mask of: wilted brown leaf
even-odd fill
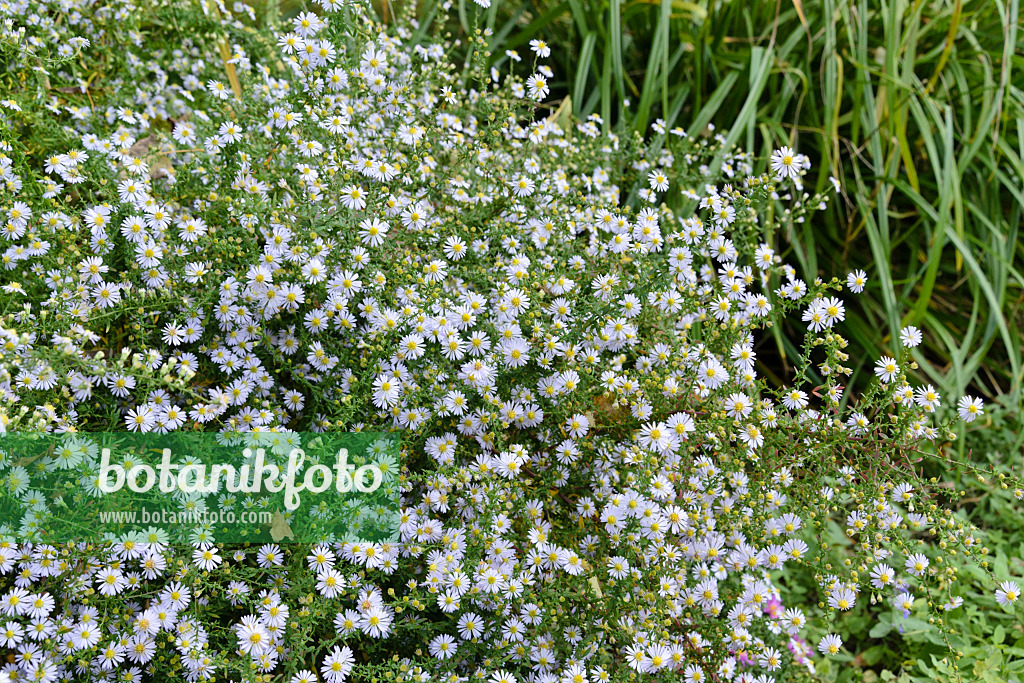
[[[272,519],[270,529],[271,538],[275,542],[280,542],[283,538],[287,537],[294,540],[294,535],[284,516],[280,511],[276,511]]]

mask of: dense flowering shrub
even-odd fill
[[[649,141],[609,133],[599,116],[580,122],[536,108],[548,93],[547,45],[532,45],[530,75],[490,68],[484,33],[460,46],[407,20],[382,26],[359,6],[328,0],[274,32],[255,27],[249,6],[21,1],[2,6],[6,96],[2,108],[0,431],[175,431],[398,430],[403,442],[401,543],[366,546],[339,537],[314,547],[85,543],[62,547],[10,540],[0,546],[0,644],[13,656],[2,671],[13,680],[219,680],[601,683],[636,679],[766,681],[806,678],[816,656],[841,652],[841,628],[807,645],[808,624],[820,634],[859,600],[880,600],[936,618],[961,604],[950,556],[986,554],[972,528],[941,506],[913,470],[917,458],[951,433],[934,419],[954,403],[968,422],[984,411],[980,401],[910,385],[906,373],[921,333],[908,327],[865,394],[845,397],[844,306],[867,278],[805,282],[770,246],[788,225],[807,220],[829,199],[802,188],[809,159],[786,147],[772,155],[769,174],[754,175],[753,158],[710,131],[654,130]],[[806,326],[793,386],[778,390],[758,375],[755,346],[789,315]],[[780,587],[779,576],[802,566],[820,584],[820,603],[797,604]],[[9,495],[28,495],[29,470],[3,457],[0,475]],[[834,522],[853,540],[845,564],[833,566],[825,534]],[[1008,581],[996,597],[1013,604],[1020,589]],[[8,540],[18,532],[18,520],[2,520]],[[454,49],[467,56],[465,68],[451,64]]]

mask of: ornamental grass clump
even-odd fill
[[[650,142],[609,132],[598,116],[579,122],[540,107],[552,79],[543,42],[532,47],[529,72],[490,69],[485,31],[461,43],[405,17],[383,25],[361,4],[326,1],[282,26],[257,24],[251,7],[138,2],[87,3],[24,0],[4,6],[2,115],[0,432],[211,432],[395,431],[402,439],[400,542],[368,544],[337,536],[312,545],[218,543],[215,529],[197,528],[191,547],[113,538],[61,546],[32,538],[20,519],[0,520],[0,645],[11,656],[2,671],[10,680],[220,680],[600,683],[641,679],[758,682],[806,678],[818,658],[843,652],[843,613],[870,599],[936,622],[961,604],[954,561],[986,555],[974,528],[954,515],[914,467],[952,436],[945,416],[971,421],[984,411],[981,401],[911,384],[913,327],[877,362],[877,382],[861,396],[843,395],[849,371],[842,319],[867,275],[806,282],[778,255],[773,238],[794,222],[811,221],[830,198],[802,188],[810,159],[787,147],[771,156],[769,174],[753,175],[751,157],[712,131],[654,128]],[[806,329],[792,382],[781,388],[759,375],[756,345],[786,318]],[[7,453],[0,464],[5,496],[36,496],[34,518],[61,514],[55,502],[30,487],[33,474],[62,464],[50,458],[18,466]],[[796,599],[781,587],[788,571],[813,575],[819,596]],[[853,540],[838,564],[826,534],[835,523]],[[995,595],[1011,607],[1020,589],[1006,581]],[[84,485],[72,506],[100,494]],[[94,472],[95,453],[74,465]]]

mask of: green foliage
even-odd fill
[[[987,408],[985,420],[969,427],[964,440],[977,468],[987,474],[969,474],[953,469],[938,476],[938,487],[959,492],[954,507],[958,522],[976,525],[992,559],[989,574],[972,561],[947,557],[956,571],[964,604],[959,610],[944,614],[943,627],[953,632],[942,635],[935,620],[926,616],[926,600],[917,600],[914,613],[906,618],[887,601],[863,600],[844,620],[847,653],[822,662],[817,671],[824,680],[842,683],[849,681],[893,681],[899,683],[960,680],[995,681],[1024,681],[1024,628],[1013,613],[998,606],[991,594],[990,584],[993,574],[998,582],[1024,573],[1024,564],[1018,558],[1024,555],[1024,518],[1015,502],[1015,493],[1007,482],[1021,467],[1019,451],[1012,450],[1022,427],[1020,413],[1004,403]],[[835,526],[829,542],[838,549],[830,559],[837,565],[852,557],[850,540]],[[814,594],[814,578],[807,573],[790,575],[785,582],[791,595]],[[955,672],[949,658],[951,649],[960,655]]]

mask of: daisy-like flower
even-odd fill
[[[900,369],[895,360],[888,356],[882,356],[876,363],[875,373],[884,383],[890,383],[898,376]]]
[[[820,310],[823,312],[825,325],[831,328],[835,323],[845,319],[845,307],[838,298],[832,297],[821,300]]]
[[[441,634],[431,640],[429,646],[429,651],[432,656],[439,660],[444,660],[449,659],[455,655],[458,649],[458,645],[454,638],[447,634]]]
[[[955,596],[941,606],[944,611],[952,611],[957,609],[962,606],[964,601],[962,596]]]
[[[195,549],[193,553],[193,563],[203,571],[209,571],[220,565],[223,561],[213,546],[206,543],[203,547]]]
[[[790,410],[801,410],[807,407],[808,403],[808,397],[805,391],[794,389],[783,395],[782,400],[784,406]]]
[[[449,258],[456,261],[460,260],[465,256],[468,251],[466,243],[456,236],[450,236],[445,241],[443,247],[445,255]]]
[[[1001,583],[995,592],[995,598],[999,605],[1004,606],[1015,603],[1020,598],[1021,592],[1020,586],[1016,582],[1008,580]]]
[[[665,174],[660,171],[651,171],[648,177],[648,181],[652,190],[662,192],[668,190],[669,186],[669,181]]]
[[[330,683],[343,683],[351,671],[355,662],[352,650],[347,646],[338,646],[336,645],[325,659],[321,667],[321,673],[325,680]]]
[[[520,175],[513,180],[512,187],[513,194],[517,197],[527,197],[533,194],[536,186],[534,180],[528,176],[524,175]]]
[[[389,226],[377,217],[373,217],[362,220],[359,225],[359,236],[361,241],[366,245],[370,247],[378,247],[383,244],[386,236],[389,230]]]
[[[744,394],[734,393],[725,399],[725,407],[728,415],[733,418],[740,419],[746,418],[753,410],[753,401]]]
[[[172,133],[173,139],[187,147],[192,145],[197,141],[195,129],[190,123],[184,122],[179,122],[174,127]]]
[[[272,641],[270,634],[262,623],[252,614],[242,618],[241,623],[235,626],[239,649],[245,654],[252,656],[261,654],[271,647]]]
[[[359,211],[366,208],[366,192],[360,187],[356,185],[351,185],[342,189],[340,195],[340,200],[346,209]]]
[[[109,308],[115,306],[121,299],[121,291],[119,286],[115,284],[108,284],[101,282],[93,288],[93,299],[96,305],[100,308]]]
[[[325,598],[333,598],[340,594],[345,584],[344,577],[339,572],[332,568],[326,568],[317,575],[317,589]]]
[[[915,402],[924,409],[929,412],[934,412],[935,408],[940,405],[940,399],[938,393],[932,385],[928,384],[918,389],[915,393]]]
[[[866,273],[862,270],[857,270],[848,274],[847,279],[847,285],[850,290],[855,293],[861,293],[864,289],[868,281]]]
[[[107,229],[111,222],[111,208],[107,206],[96,206],[86,210],[83,215],[83,221],[95,234],[99,231],[103,231]]]
[[[573,438],[579,438],[585,436],[589,431],[591,425],[587,416],[582,414],[576,414],[566,420],[566,429]]]
[[[147,432],[151,431],[156,421],[156,413],[149,404],[145,404],[132,409],[131,408],[125,418],[125,423],[130,432]]]
[[[373,383],[373,403],[380,408],[390,408],[397,405],[401,389],[401,385],[398,380],[388,375],[381,375],[377,376]]]
[[[227,100],[229,94],[229,88],[222,82],[211,79],[206,83],[206,88],[214,98]]]
[[[901,330],[900,335],[901,342],[905,347],[910,348],[918,346],[922,340],[922,335],[919,329],[914,326],[907,326]]]
[[[359,624],[360,629],[373,638],[385,638],[390,633],[393,617],[390,611],[380,607],[373,607],[363,615]]]
[[[275,544],[265,544],[258,549],[257,557],[257,561],[260,566],[264,568],[275,566],[279,566],[283,563],[284,557],[282,550]]]
[[[95,284],[103,281],[103,276],[108,272],[109,268],[100,257],[91,256],[85,259],[78,267],[79,272],[83,278],[91,284]]]
[[[109,596],[119,593],[127,586],[127,582],[121,571],[109,567],[101,570],[96,577],[96,583],[101,594]]]
[[[764,441],[764,432],[756,425],[751,423],[744,426],[740,432],[739,437],[744,443],[752,451],[760,447]]]
[[[527,80],[527,86],[528,92],[531,98],[537,101],[541,101],[546,97],[549,92],[549,87],[547,79],[539,73],[530,76]]]
[[[916,553],[911,555],[906,559],[905,566],[908,572],[915,576],[922,576],[926,571],[929,565],[929,560],[922,553]]]
[[[840,636],[836,634],[828,634],[819,641],[818,648],[819,652],[825,656],[834,656],[839,653],[842,646],[842,640]]]
[[[183,586],[180,582],[175,581],[169,584],[162,590],[160,595],[163,602],[176,611],[184,609],[191,603],[191,591],[187,586]]]
[[[813,332],[818,332],[830,326],[828,320],[825,304],[823,300],[816,300],[805,310],[802,316],[802,320],[808,323],[808,329]]]
[[[8,621],[0,631],[0,646],[8,648],[13,648],[19,646],[23,641],[25,632],[23,627],[20,623],[13,621]]]
[[[844,611],[852,609],[856,601],[856,594],[852,589],[843,587],[836,590],[830,594],[828,602],[829,606],[840,611]]]
[[[79,625],[71,631],[71,639],[72,647],[76,650],[80,650],[89,648],[95,645],[99,642],[101,635],[101,630],[98,624],[92,623],[84,623]]]
[[[483,632],[483,619],[473,612],[469,612],[462,615],[459,620],[457,625],[459,634],[464,640],[469,640],[479,637]]]
[[[535,52],[539,58],[546,58],[550,56],[551,52],[551,48],[545,41],[538,39],[534,39],[530,41],[530,49]]]
[[[891,497],[894,503],[905,503],[910,502],[913,498],[913,486],[905,482],[897,485],[893,490]]]
[[[781,178],[797,178],[799,174],[799,166],[797,162],[795,151],[791,148],[785,146],[775,151],[771,156],[770,161],[771,168],[775,174]]]
[[[881,590],[892,586],[895,579],[895,572],[893,568],[886,564],[882,563],[874,566],[870,572],[871,584],[877,589]]]
[[[684,683],[706,683],[707,679],[704,671],[699,664],[690,663],[686,666],[683,677]]]
[[[780,668],[782,664],[782,656],[778,649],[768,647],[762,651],[758,658],[758,664],[762,667],[770,671],[774,671]]]
[[[983,401],[979,398],[965,395],[958,401],[958,415],[966,422],[972,422],[979,416],[984,414],[984,406]]]

